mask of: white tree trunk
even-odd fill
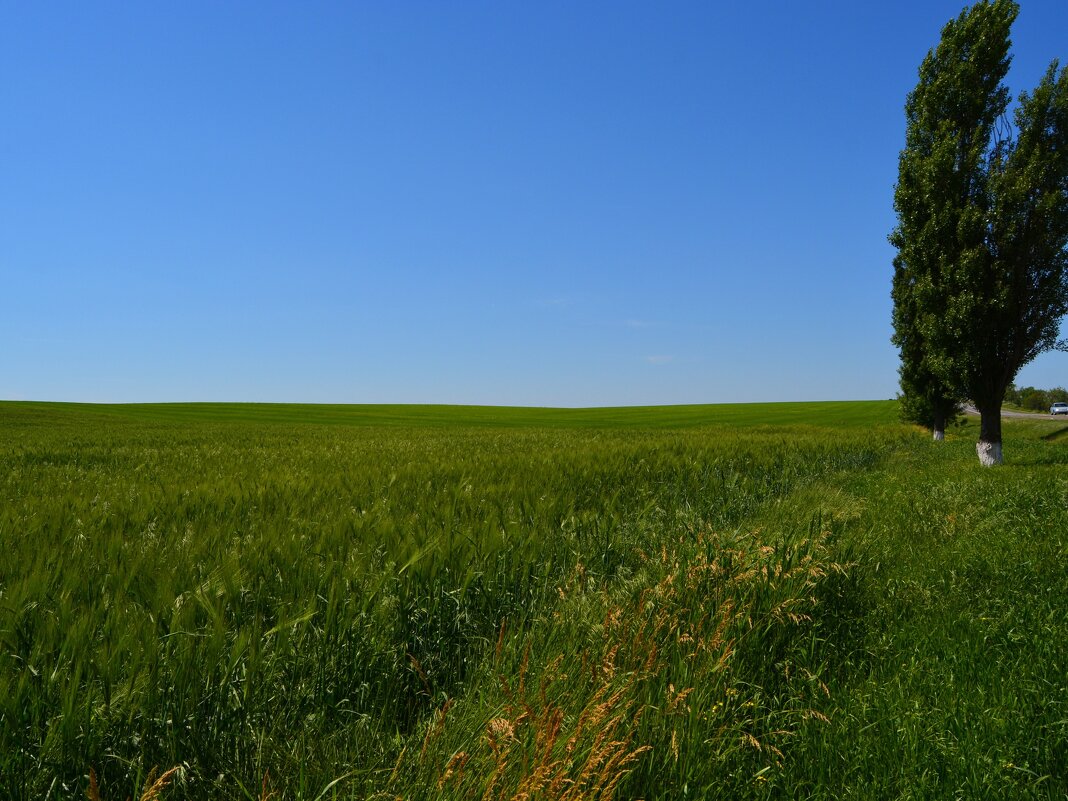
[[[933,440],[938,441],[944,441],[945,437],[944,430],[936,429],[933,432]]]
[[[976,446],[977,454],[981,465],[986,466],[991,466],[1003,464],[1002,448],[1002,444],[980,440]]]

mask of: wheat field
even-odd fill
[[[587,410],[202,404],[127,406],[1,403],[0,427],[0,796],[7,798],[551,799],[845,797],[1060,797],[1066,792],[1067,499],[1063,427],[1049,422],[1007,427],[1010,464],[998,472],[971,468],[971,431],[961,428],[940,448],[897,421],[894,402]]]

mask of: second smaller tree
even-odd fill
[[[944,440],[946,427],[954,422],[960,413],[962,398],[925,364],[925,350],[922,335],[917,325],[913,277],[899,256],[894,261],[893,295],[896,301],[893,314],[894,329],[893,342],[900,348],[901,362],[899,372],[901,415],[904,420],[918,424],[930,429],[935,440]]]

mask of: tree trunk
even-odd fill
[[[936,441],[944,441],[945,437],[945,426],[946,416],[941,408],[941,404],[936,402],[934,405],[933,426],[932,424],[933,438]]]
[[[981,428],[979,440],[976,447],[979,460],[983,466],[991,466],[1003,464],[1000,403],[985,405],[979,408],[981,419]]]

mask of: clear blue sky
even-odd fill
[[[37,3],[0,0],[0,398],[114,402],[190,400],[451,403],[575,406],[893,397],[898,354],[890,344],[892,191],[903,134],[903,104],[922,58],[963,0],[885,2],[623,3],[617,2]],[[1025,0],[1014,33],[1013,93],[1034,86],[1051,58],[1068,59],[1068,2]],[[1045,354],[1020,374],[1020,384],[1068,385],[1068,354]]]

